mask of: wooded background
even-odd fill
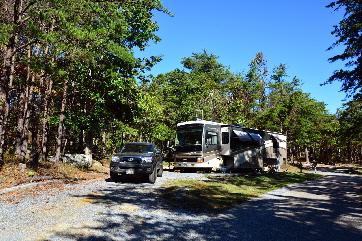
[[[170,14],[159,0],[134,1],[130,0],[1,0],[0,5],[0,106],[0,168],[6,160],[15,157],[34,165],[51,157],[58,163],[64,153],[83,153],[94,158],[104,158],[111,154],[116,146],[128,141],[153,142],[163,149],[166,141],[173,141],[177,122],[190,120],[194,116],[219,120],[224,123],[238,123],[247,127],[279,132],[288,135],[288,160],[301,158],[308,149],[311,160],[327,162],[341,162],[356,163],[362,160],[361,151],[362,116],[361,111],[360,78],[348,72],[336,71],[329,81],[341,80],[347,81],[346,76],[350,76],[350,82],[344,82],[344,91],[354,96],[353,100],[343,105],[337,114],[328,113],[324,103],[314,99],[302,91],[302,84],[298,77],[290,76],[286,64],[270,67],[261,52],[256,54],[244,72],[234,73],[218,61],[218,57],[204,49],[197,53],[186,53],[180,61],[183,67],[155,76],[145,74],[163,58],[159,55],[136,59],[134,50],[144,50],[150,41],[156,42],[160,41],[156,34],[158,27],[152,18],[155,10]],[[346,42],[353,46],[342,27],[353,29],[353,25],[360,24],[354,15],[361,16],[359,1],[339,1],[331,3],[330,7],[337,9],[343,6],[346,11],[346,24],[354,17],[355,23],[336,26],[335,35],[340,39],[331,47]],[[361,51],[355,51],[355,55],[347,56],[343,55],[332,57],[331,61],[350,58],[356,60],[348,65],[359,67]]]

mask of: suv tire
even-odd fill
[[[157,176],[157,168],[155,167],[152,173],[148,175],[148,182],[152,184],[154,184],[156,180]]]
[[[163,165],[161,164],[159,169],[157,171],[157,177],[162,177],[163,173]]]
[[[120,175],[119,177],[118,173],[112,172],[110,172],[110,176],[111,180],[115,181],[113,182],[118,182],[120,179]]]

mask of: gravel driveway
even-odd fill
[[[167,204],[158,199],[154,192],[166,180],[177,178],[190,178],[201,179],[205,176],[201,174],[164,172],[164,177],[158,179],[154,185],[145,183],[116,183],[105,180],[94,180],[77,183],[71,183],[64,185],[54,184],[50,187],[46,186],[39,186],[28,191],[14,194],[4,194],[0,196],[0,240],[158,240],[284,240],[288,241],[297,240],[362,240],[362,215],[359,201],[360,187],[362,183],[362,177],[331,173],[327,177],[304,183],[296,184],[268,193],[218,215],[214,216],[201,215],[171,208]]]

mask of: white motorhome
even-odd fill
[[[279,167],[286,161],[287,155],[287,136],[279,133],[248,128],[242,126],[238,124],[226,124],[213,120],[205,120],[195,117],[192,121],[182,122],[177,124],[176,136],[174,150],[174,170],[186,170],[219,171],[238,171],[248,169],[262,171],[265,167],[272,166]]]

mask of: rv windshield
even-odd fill
[[[203,126],[189,126],[187,127],[179,127],[177,130],[177,132],[175,142],[176,146],[184,146],[197,145],[201,145],[202,143]]]

